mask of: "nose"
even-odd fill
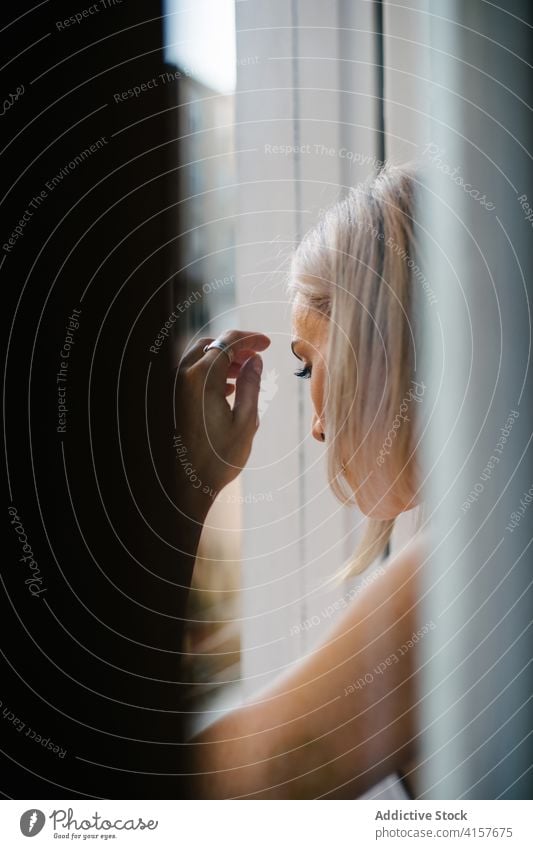
[[[311,432],[313,437],[318,441],[322,443],[325,442],[325,435],[323,425],[319,416],[315,413],[313,416]]]

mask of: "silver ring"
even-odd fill
[[[211,349],[217,349],[224,352],[227,356],[230,364],[231,365],[233,358],[230,346],[220,340],[215,340],[203,348],[203,352],[206,353]]]

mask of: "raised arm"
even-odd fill
[[[228,346],[227,353],[213,347],[205,353],[204,348],[213,341],[210,337],[199,339],[185,352],[176,371],[174,390],[176,431],[174,445],[177,460],[178,488],[176,521],[178,525],[183,566],[183,581],[188,587],[203,525],[215,497],[243,468],[249,456],[257,426],[257,412],[262,362],[257,352],[265,350],[270,344],[269,338],[261,333],[232,330],[219,337]],[[234,392],[235,396],[233,407],[225,399]],[[236,384],[227,383],[231,378],[236,378]]]

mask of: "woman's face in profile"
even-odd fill
[[[314,438],[321,442],[326,440],[326,423],[324,417],[325,394],[327,371],[326,354],[329,325],[329,321],[326,316],[296,300],[292,310],[292,335],[291,348],[296,357],[300,360],[300,367],[297,373],[299,377],[309,379],[311,397],[314,408],[311,431]]]
[[[323,443],[332,436],[328,434],[324,411],[326,398],[328,373],[327,348],[330,321],[325,315],[295,299],[292,310],[292,334],[291,347],[294,354],[300,360],[298,376],[309,379],[311,398],[314,409],[311,431],[314,438]],[[350,480],[349,467],[345,472],[346,479],[354,491],[356,501],[361,512],[370,517],[381,519],[388,519],[396,516],[400,513],[415,506],[417,500],[406,503],[398,499],[396,488],[392,486],[384,471],[372,476],[372,481],[358,487]]]

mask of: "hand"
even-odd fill
[[[218,492],[238,475],[247,462],[258,425],[258,400],[262,359],[256,352],[265,350],[270,344],[270,340],[265,334],[234,330],[229,330],[218,338],[231,348],[232,362],[224,351],[212,349],[205,353],[204,348],[213,338],[201,338],[185,353],[179,364],[176,377],[176,428],[175,447],[180,473],[179,484],[185,511],[202,521]],[[226,399],[234,390],[235,394],[233,410]],[[236,377],[235,387],[226,381]]]

